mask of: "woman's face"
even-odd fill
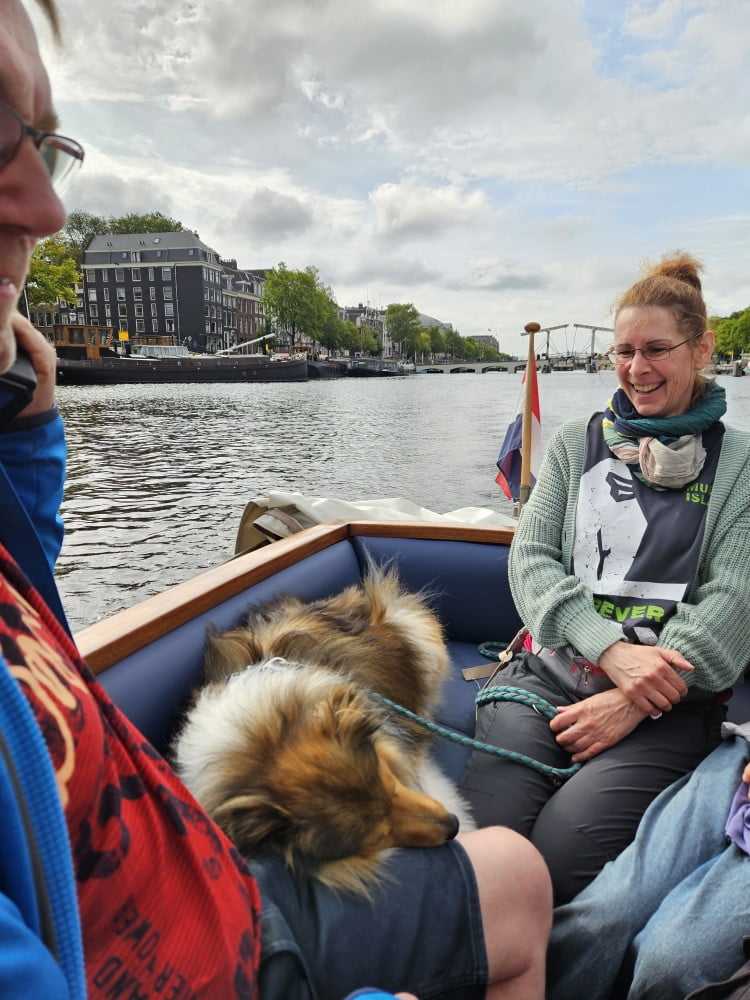
[[[714,344],[713,331],[707,331],[696,341],[682,342],[686,339],[678,329],[673,313],[665,307],[652,306],[648,307],[630,307],[622,309],[615,320],[614,349],[635,351],[633,357],[615,368],[621,387],[642,417],[662,417],[678,415],[687,411],[691,405],[696,375],[710,360]],[[642,354],[643,348],[674,348],[664,359],[648,361]]]

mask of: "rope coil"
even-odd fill
[[[575,763],[567,768],[553,767],[521,753],[483,743],[424,718],[399,705],[379,693],[371,691],[371,695],[397,712],[431,731],[460,745],[506,759],[534,769],[545,775],[556,784],[561,784],[581,768],[582,763]],[[556,708],[543,698],[519,688],[502,685],[481,690],[475,699],[477,706],[494,701],[505,700],[526,704],[543,717],[550,719],[556,715]]]

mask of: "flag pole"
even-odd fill
[[[521,468],[520,489],[518,507],[519,514],[529,498],[531,490],[531,463],[532,431],[531,427],[532,413],[532,386],[531,367],[536,365],[534,338],[535,333],[541,329],[539,323],[530,322],[525,325],[524,330],[529,337],[528,358],[527,362],[522,430],[521,453]]]

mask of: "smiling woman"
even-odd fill
[[[696,260],[682,253],[668,255],[622,296],[616,313],[613,356],[620,385],[602,414],[564,424],[552,438],[533,494],[523,513],[511,551],[510,578],[514,601],[529,632],[525,650],[505,669],[506,683],[541,696],[558,708],[547,727],[532,710],[507,701],[479,708],[476,738],[560,767],[576,761],[586,765],[557,790],[531,770],[486,754],[475,754],[462,782],[479,824],[500,823],[527,835],[546,857],[558,902],[568,900],[631,841],[643,810],[661,789],[691,769],[718,744],[728,689],[740,678],[750,658],[750,623],[739,611],[750,598],[750,578],[745,557],[750,531],[750,435],[723,427],[724,389],[700,378],[713,348]]]
[[[614,346],[611,354],[622,390],[640,416],[663,417],[675,416],[688,410],[696,397],[706,390],[707,384],[698,374],[710,360],[714,344],[714,333],[709,330],[705,304],[702,297],[698,262],[686,254],[675,254],[667,257],[622,296],[616,313]]]

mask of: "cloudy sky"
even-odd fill
[[[84,143],[88,158],[66,204],[102,215],[159,210],[193,228],[207,244],[246,267],[315,265],[341,304],[411,302],[422,312],[453,324],[464,336],[492,332],[506,351],[524,352],[520,331],[528,320],[571,327],[551,334],[553,348],[583,347],[590,335],[571,324],[609,325],[613,299],[638,275],[640,264],[680,247],[704,260],[708,310],[721,316],[750,304],[750,98],[746,0],[145,0],[60,0],[66,44],[57,50],[35,12],[64,132]]]

